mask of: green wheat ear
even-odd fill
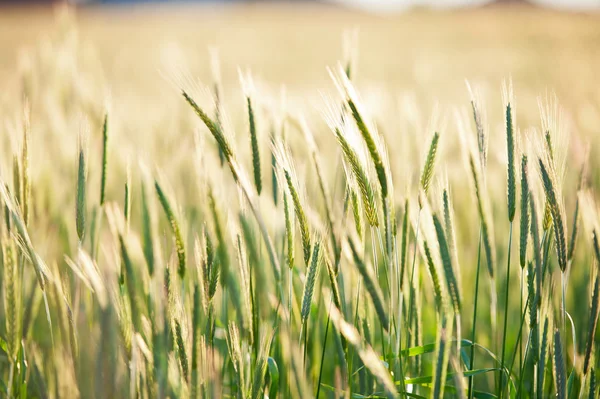
[[[318,275],[319,267],[321,260],[320,245],[321,245],[319,240],[317,240],[314,245],[307,276],[305,281],[302,304],[301,311],[301,318],[303,323],[305,323],[310,313],[310,308],[312,301],[316,280]]]
[[[507,146],[508,163],[507,170],[507,187],[508,217],[510,222],[512,222],[514,218],[516,209],[516,182],[515,159],[515,137],[513,115],[511,104],[509,102],[506,107],[506,124]]]
[[[9,207],[10,206],[6,203],[3,204],[4,211],[4,215],[5,225],[7,233],[11,233],[11,220],[10,222],[11,217],[11,213]],[[0,182],[0,184],[4,184],[4,188],[7,193],[10,191],[8,185],[5,183]]]
[[[544,381],[545,371],[546,359],[548,352],[549,325],[548,317],[545,317],[544,325],[540,350],[540,356],[538,364],[543,366],[542,370],[544,370],[544,372],[538,373],[537,386],[537,392],[543,392]]]
[[[458,291],[461,292],[460,268],[457,245],[456,236],[453,219],[453,206],[450,198],[448,186],[443,191],[443,199],[442,197],[443,206],[444,226],[450,252],[452,256],[452,264],[456,280]]]
[[[277,176],[277,161],[274,150],[275,142],[276,144],[275,138],[275,134],[272,127],[271,130],[270,140],[271,148],[270,152],[271,160],[271,176],[272,196],[273,202],[276,207],[278,206],[278,200],[279,186]]]
[[[230,145],[221,128],[221,127],[210,118],[185,91],[182,91],[182,95],[198,116],[207,127],[217,142],[220,149],[223,153],[227,161],[230,162],[233,156],[233,152]]]
[[[435,347],[436,354],[435,355],[436,360],[435,363],[433,385],[430,397],[435,399],[444,397],[444,391],[451,345],[450,342],[453,326],[453,318],[443,315],[442,324],[438,331],[437,336],[438,336]]]
[[[288,170],[284,169],[284,173],[287,184],[294,206],[296,217],[298,219],[301,235],[304,254],[304,260],[307,267],[309,264],[311,253],[311,240],[307,217],[302,206],[299,195],[291,176]]]
[[[443,311],[443,306],[444,300],[438,275],[436,266],[435,265],[428,242],[424,239],[424,249],[426,261],[432,282],[434,292],[434,296],[436,307],[436,311],[440,313]]]
[[[536,291],[538,296],[536,299],[539,308],[540,303],[539,298],[541,296],[542,280],[542,265],[541,242],[539,230],[539,223],[537,214],[537,210],[534,197],[530,191],[529,196],[530,201],[531,220],[530,227],[532,239],[532,247],[534,256],[533,256],[535,263],[536,287]]]
[[[252,158],[254,177],[256,188],[259,195],[261,194],[262,188],[261,168],[259,147],[257,133],[254,109],[253,109],[251,97],[247,96],[246,98],[247,102],[249,125],[250,136],[251,142]]]
[[[560,333],[558,329],[555,329],[554,334],[553,356],[554,358],[554,369],[556,388],[556,397],[559,399],[566,399],[567,395],[567,383],[566,368],[563,356],[563,351],[561,341]]]
[[[361,194],[362,202],[364,207],[367,220],[371,226],[376,227],[379,225],[375,200],[375,194],[372,186],[369,180],[367,172],[360,160],[357,153],[350,145],[339,128],[337,128],[333,131],[342,150],[343,155],[353,174]]]
[[[16,204],[16,206],[21,207],[22,205],[22,196],[23,198],[22,189],[22,178],[20,161],[18,156],[14,154],[13,159],[13,193]]]
[[[529,193],[528,170],[528,165],[527,167],[528,160],[526,155],[522,155],[521,164],[521,197],[520,220],[520,262],[521,268],[525,268],[527,257],[527,250],[530,227],[529,209],[530,211],[529,202]]]
[[[552,226],[553,220],[552,216],[552,212],[550,203],[546,199],[543,220],[543,230],[548,231]],[[545,136],[546,149],[546,153],[548,156],[551,163],[555,162],[554,161],[554,148],[552,142],[551,136],[549,131],[546,131]]]
[[[285,221],[285,225],[287,253],[287,263],[290,270],[294,268],[294,220],[292,216],[292,211],[290,208],[287,191],[284,188],[283,192],[284,206]]]
[[[477,165],[473,156],[471,154],[469,161],[471,172],[475,187],[475,191],[481,224],[482,236],[486,258],[488,271],[491,277],[494,278],[494,266],[496,254],[493,236],[493,230],[490,225],[490,218],[489,213],[482,189],[482,184]]]
[[[567,265],[567,256],[566,235],[563,215],[561,207],[559,203],[558,194],[554,177],[541,159],[539,159],[540,171],[542,176],[542,180],[547,201],[549,205],[554,225],[554,234],[559,266],[562,272],[565,272]]]
[[[178,355],[183,376],[186,382],[189,381],[189,375],[188,360],[184,343],[181,324],[179,320],[175,319],[175,335],[177,347],[177,351]]]
[[[433,214],[433,219],[440,249],[440,256],[442,260],[448,291],[449,292],[453,307],[456,313],[461,313],[461,297],[455,272],[452,264],[453,260],[443,226],[441,221],[437,214]]]
[[[154,249],[154,228],[152,218],[152,213],[150,209],[151,204],[146,181],[142,178],[141,192],[142,231],[143,247],[143,252],[148,268],[151,277],[154,273],[155,264]]]
[[[186,255],[183,237],[181,231],[179,223],[175,215],[172,207],[166,195],[157,180],[155,180],[155,188],[160,202],[171,227],[172,232],[174,235],[178,259],[178,274],[183,280],[186,270]]]
[[[481,105],[479,101],[478,96],[474,95],[469,84],[467,82],[467,87],[470,93],[471,99],[471,103],[473,118],[475,125],[477,133],[477,139],[478,149],[480,160],[480,165],[482,170],[486,169],[487,159],[487,138],[484,127],[484,118],[483,111],[480,107]]]
[[[218,285],[220,274],[220,261],[218,256],[216,256],[214,246],[209,232],[205,225],[204,229],[205,249],[205,255],[202,269],[203,271],[206,287],[207,302],[211,302],[215,295]]]
[[[597,388],[596,383],[596,376],[595,371],[592,367],[590,374],[589,394],[589,399],[595,399],[596,389]]]
[[[26,103],[24,110],[24,120],[23,141],[21,165],[22,167],[22,202],[23,218],[26,226],[29,225],[31,202],[31,184],[29,162],[30,132],[30,120],[29,116],[30,114],[29,103]]]
[[[76,227],[77,233],[80,243],[83,243],[85,233],[86,221],[86,184],[87,176],[85,151],[83,145],[81,138],[80,141],[79,147],[78,166],[76,204]]]
[[[105,113],[104,120],[102,130],[102,140],[103,144],[102,159],[102,170],[100,192],[100,207],[105,203],[106,193],[106,189],[108,166],[108,143],[109,145],[108,136],[108,113]]]
[[[356,105],[352,99],[348,99],[347,103],[351,111],[357,126],[364,140],[374,165],[378,179],[380,184],[382,197],[386,198],[388,194],[388,188],[387,177],[383,162],[382,157],[373,137],[366,124]]]
[[[349,187],[349,193],[351,204],[355,226],[355,229],[357,233],[359,239],[361,242],[363,238],[363,234],[362,219],[361,214],[362,214],[357,192],[353,189]]]
[[[129,231],[130,222],[131,214],[131,195],[132,197],[131,188],[131,171],[129,163],[127,167],[125,187],[124,200],[124,217],[126,225],[126,231]]]
[[[20,322],[21,315],[20,310],[21,287],[14,245],[12,239],[3,239],[0,254],[3,268],[4,308],[6,323],[6,351],[10,361],[14,361],[17,355],[21,333]]]
[[[422,172],[420,180],[421,188],[426,197],[428,192],[433,174],[435,166],[436,156],[438,147],[439,137],[439,133],[435,132],[431,141],[429,149],[424,166]]]
[[[538,294],[536,290],[535,268],[532,262],[530,260],[527,267],[527,283],[529,302],[528,311],[529,309],[529,326],[531,333],[531,338],[530,343],[531,349],[530,353],[531,353],[535,363],[538,359],[539,353],[539,336],[538,311],[537,313],[538,305]]]
[[[337,280],[337,275],[333,265],[328,257],[325,252],[324,259],[328,274],[330,281],[334,303],[336,307],[341,308],[342,306],[339,287]]]

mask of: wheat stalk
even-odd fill
[[[600,277],[596,275],[591,303],[589,315],[587,338],[583,368],[583,374],[586,375],[589,369],[591,356],[594,343],[595,333],[599,315],[600,309]]]
[[[367,268],[367,266],[359,254],[352,239],[348,236],[348,240],[354,261],[357,268],[363,279],[365,288],[369,294],[377,315],[385,331],[388,331],[389,327],[389,320],[383,300],[383,298],[379,284],[376,281],[371,270]]]
[[[175,239],[175,243],[177,251],[178,261],[178,274],[183,280],[186,270],[186,254],[183,237],[181,231],[180,225],[176,217],[170,202],[167,196],[158,181],[159,180],[155,180],[155,189],[170,226]]]

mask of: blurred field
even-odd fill
[[[324,122],[324,107],[341,101],[327,70],[343,59],[342,35],[347,29],[358,28],[356,72],[352,79],[387,148],[390,181],[394,186],[391,201],[399,226],[406,198],[410,200],[408,239],[411,258],[416,227],[421,169],[433,131],[442,133],[430,195],[434,210],[439,208],[441,190],[448,184],[454,207],[460,273],[464,291],[462,337],[468,337],[471,326],[479,217],[459,138],[460,129],[475,137],[466,79],[480,91],[488,118],[489,154],[486,176],[497,251],[497,293],[504,294],[508,228],[506,213],[506,134],[501,83],[512,77],[516,98],[517,151],[545,152],[540,140],[532,151],[529,139],[541,133],[538,101],[552,103],[554,92],[564,111],[564,125],[551,132],[568,140],[555,142],[557,153],[566,159],[564,175],[560,172],[569,235],[573,224],[579,171],[589,149],[585,186],[593,200],[600,185],[600,85],[600,14],[563,13],[530,7],[492,7],[447,11],[414,10],[400,15],[374,15],[322,5],[257,5],[83,8],[68,17],[50,10],[0,8],[0,178],[9,183],[22,147],[23,93],[31,103],[30,164],[32,195],[30,234],[38,252],[64,287],[52,286],[50,305],[58,345],[50,344],[44,310],[35,283],[35,275],[25,257],[25,279],[34,329],[23,341],[32,354],[34,393],[53,388],[58,394],[78,391],[82,396],[125,397],[136,381],[157,377],[150,373],[128,374],[133,363],[130,341],[115,332],[106,353],[98,349],[105,331],[130,332],[127,298],[141,296],[148,302],[140,337],[149,345],[156,339],[172,339],[174,319],[184,324],[184,346],[192,347],[192,293],[198,280],[193,243],[206,225],[226,230],[219,240],[237,272],[235,233],[239,231],[238,218],[250,213],[226,165],[220,166],[214,139],[182,98],[179,89],[189,89],[196,101],[213,115],[212,93],[192,84],[188,75],[212,89],[209,48],[219,49],[223,87],[222,96],[238,161],[249,172],[252,167],[245,98],[240,87],[238,68],[251,71],[257,86],[257,121],[264,189],[256,203],[283,263],[286,258],[281,194],[273,176],[271,134],[289,144],[312,233],[327,240],[326,212],[305,138],[297,127],[279,125],[282,111],[304,115],[315,136],[318,156],[323,160],[323,177],[330,194],[335,238],[345,243],[355,226],[344,212],[345,182],[338,142]],[[106,109],[110,116],[110,155],[107,199],[125,208],[124,187],[134,196],[126,237],[133,239],[134,268],[139,284],[126,294],[117,274],[124,260],[115,236],[115,221],[86,227],[88,235],[80,243],[75,231],[78,150],[84,150],[89,171],[87,214],[91,219],[115,209],[97,204],[102,152],[101,129]],[[144,219],[141,188],[147,173],[164,185],[181,224],[191,270],[181,282],[181,298],[172,298],[163,291],[164,267],[177,268],[170,227],[156,198],[150,207],[156,225],[157,273],[149,277],[139,246]],[[575,371],[571,355],[585,351],[591,283],[596,275],[590,231],[596,226],[595,207],[588,204],[569,282],[567,306],[572,312],[577,341],[568,344],[566,365]],[[238,395],[226,340],[227,324],[244,318],[233,287],[244,289],[244,276],[232,275],[217,292],[215,349],[220,376],[211,375],[211,384],[234,396]],[[355,292],[359,275],[346,252],[341,261],[343,317],[360,329],[377,351],[396,335],[382,331],[364,289]],[[273,274],[254,219],[250,219],[252,233],[243,239],[249,253],[257,242],[259,289],[249,296],[262,306],[257,317],[264,329],[280,317],[274,304],[281,286]],[[319,373],[324,325],[330,326],[323,288],[328,286],[327,273],[322,271],[310,313],[313,324],[305,371],[292,374],[299,383],[314,380]],[[189,395],[180,354],[171,341],[155,351],[158,374],[170,381],[148,381],[147,395],[161,391],[179,397]],[[64,261],[65,255],[75,259],[79,248],[93,252],[111,298],[106,314]],[[413,322],[423,330],[411,345],[435,342],[440,328],[422,252],[417,264],[420,315]],[[280,364],[282,389],[286,389],[294,361],[285,357],[299,350],[299,309],[295,308],[289,328],[278,330],[270,354]],[[482,270],[479,313],[481,320],[476,341],[498,354],[500,337],[492,322],[487,273]],[[513,245],[508,347],[515,343],[520,313],[518,303],[517,218]],[[559,274],[551,249],[543,315],[557,314]],[[361,244],[368,267],[384,262],[383,246],[379,251],[366,226]],[[325,384],[338,383],[340,361],[330,340],[323,374]],[[300,301],[306,276],[297,233],[296,237],[295,300]],[[67,304],[73,298],[79,353],[74,350],[60,289]],[[543,195],[535,157],[531,161],[532,188],[542,215]],[[258,360],[258,348],[245,324],[239,322],[249,359]],[[422,371],[415,360],[406,360],[411,377],[432,372],[433,358],[424,356]],[[491,391],[495,380],[490,373],[477,378],[476,387]],[[390,298],[409,287],[387,287],[384,298],[394,306]],[[349,361],[363,388],[364,368]],[[357,297],[364,298],[356,318],[351,310]],[[482,355],[476,366],[499,367]],[[373,166],[366,167],[379,200]],[[40,360],[52,353],[54,364],[45,368]],[[503,301],[498,303],[498,326],[504,313]],[[115,367],[108,374],[96,364]],[[383,289],[387,275],[376,276]],[[212,214],[221,212],[223,227]],[[163,308],[173,305],[178,309],[172,314]],[[212,210],[213,188],[217,211]],[[382,226],[370,231],[382,235]],[[280,196],[275,207],[271,195]]]
[[[359,28],[359,54],[356,80],[365,97],[385,98],[395,105],[402,96],[410,95],[423,110],[425,118],[433,103],[438,102],[443,109],[455,106],[457,100],[466,100],[465,79],[481,87],[485,97],[498,93],[501,81],[511,76],[518,93],[523,127],[539,122],[537,112],[537,98],[545,93],[555,92],[575,124],[576,131],[586,136],[597,131],[600,121],[600,89],[592,83],[600,66],[600,14],[563,13],[532,7],[493,7],[448,11],[417,10],[397,15],[374,15],[322,5],[257,5],[121,7],[80,9],[76,18],[81,47],[78,61],[85,59],[102,75],[115,100],[135,104],[143,97],[145,109],[161,108],[166,101],[178,100],[164,74],[166,64],[180,64],[202,82],[210,81],[209,47],[216,47],[220,53],[224,90],[238,90],[237,68],[249,69],[275,93],[284,84],[291,98],[301,98],[298,105],[313,111],[305,98],[319,100],[318,90],[332,88],[325,66],[335,66],[342,55],[342,34],[345,29]],[[6,8],[0,12],[0,87],[7,89],[16,83],[19,49],[42,46],[40,40],[52,34],[56,19],[50,10]],[[488,111],[495,119],[500,98],[496,97]]]
[[[531,7],[504,8],[490,7],[450,11],[434,11],[418,10],[392,16],[374,15],[322,5],[279,5],[257,4],[233,6],[160,6],[141,8],[118,7],[82,9],[76,14],[80,38],[92,46],[107,77],[117,91],[147,91],[156,97],[165,86],[157,74],[165,48],[175,43],[185,55],[193,71],[203,80],[208,79],[207,47],[214,46],[220,50],[225,84],[231,85],[237,78],[236,66],[248,67],[258,76],[273,84],[283,83],[294,89],[312,90],[330,84],[324,66],[334,64],[341,56],[341,33],[346,29],[356,27],[360,30],[358,70],[361,83],[373,83],[389,91],[410,90],[421,96],[449,102],[464,88],[463,80],[481,81],[495,90],[501,79],[512,76],[516,87],[532,95],[548,89],[555,90],[562,100],[578,106],[598,102],[598,90],[587,82],[599,68],[600,15],[563,13]],[[2,9],[0,13],[0,73],[4,76],[14,72],[19,47],[37,45],[39,39],[49,34],[54,24],[53,12],[33,9]]]

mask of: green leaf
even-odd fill
[[[0,337],[0,350],[1,348],[5,355],[6,354],[8,353],[7,344],[5,340],[1,335]]]
[[[430,343],[419,346],[404,349],[400,352],[402,357],[412,357],[435,352],[435,343]],[[469,340],[463,339],[461,342],[461,347],[469,347],[473,345]],[[393,360],[397,358],[397,354],[392,354],[388,356],[388,360]],[[456,340],[453,340],[452,343],[456,343]],[[482,346],[481,348],[485,350]]]
[[[270,380],[269,393],[269,399],[276,399],[277,397],[279,386],[279,370],[276,361],[271,357],[267,358],[268,371],[268,375]]]
[[[407,379],[403,382],[406,384],[410,384],[423,385],[431,383],[433,380],[433,375],[424,376]],[[476,375],[500,370],[499,368],[483,368],[485,369],[480,369],[465,371],[463,374],[465,377],[474,376]],[[456,373],[448,373],[446,379],[448,380],[452,378]],[[396,383],[397,385],[401,382],[397,381]]]
[[[497,396],[493,394],[481,391],[479,391],[473,390],[473,397],[479,399],[497,399]],[[445,387],[445,391],[455,393],[457,390],[456,386],[450,385],[446,385]]]

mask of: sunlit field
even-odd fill
[[[449,11],[413,10],[399,15],[375,15],[317,4],[290,4],[58,8],[0,8],[0,288],[0,397],[155,398],[423,398],[596,398],[600,362],[595,355],[600,296],[599,134],[600,130],[600,14],[563,13],[531,7],[489,7]]]

